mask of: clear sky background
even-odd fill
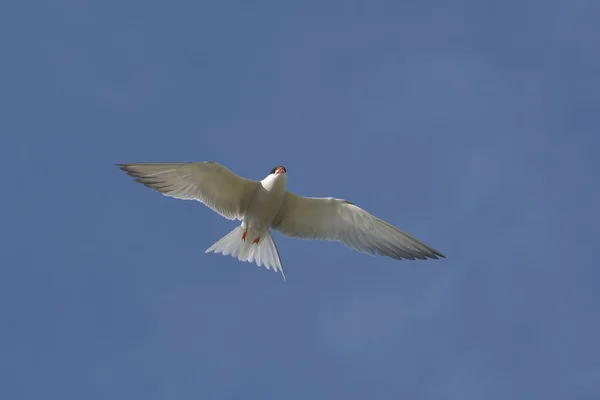
[[[0,12],[0,154],[2,173],[0,220],[0,397],[4,399],[475,399],[600,399],[600,268],[595,254],[599,239],[600,5],[597,1],[301,1],[54,1],[7,1]],[[344,197],[430,244],[449,257],[441,261],[402,261],[359,254],[338,243],[297,241],[275,234],[288,280],[276,273],[204,250],[236,226],[198,203],[173,200],[141,186],[112,165],[119,162],[216,160],[245,177],[261,179],[277,164],[288,167],[288,189],[303,195]]]

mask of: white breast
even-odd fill
[[[243,220],[243,225],[259,235],[267,231],[271,225],[275,217],[278,213],[286,193],[286,188],[287,174],[271,174],[262,180],[260,185],[256,191],[251,203],[247,210]]]

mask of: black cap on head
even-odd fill
[[[286,168],[282,166],[277,166],[271,169],[270,174],[275,174],[280,168],[283,169],[283,172],[287,172]]]

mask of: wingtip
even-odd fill
[[[116,163],[118,164],[113,164],[121,170],[127,172],[129,172],[128,165],[129,164],[124,164]]]
[[[426,260],[431,259],[436,260],[445,259],[446,257],[442,254],[437,252],[432,255],[428,255],[423,259]]]

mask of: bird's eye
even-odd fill
[[[275,174],[278,168],[279,167],[274,167],[270,172],[270,174]]]

